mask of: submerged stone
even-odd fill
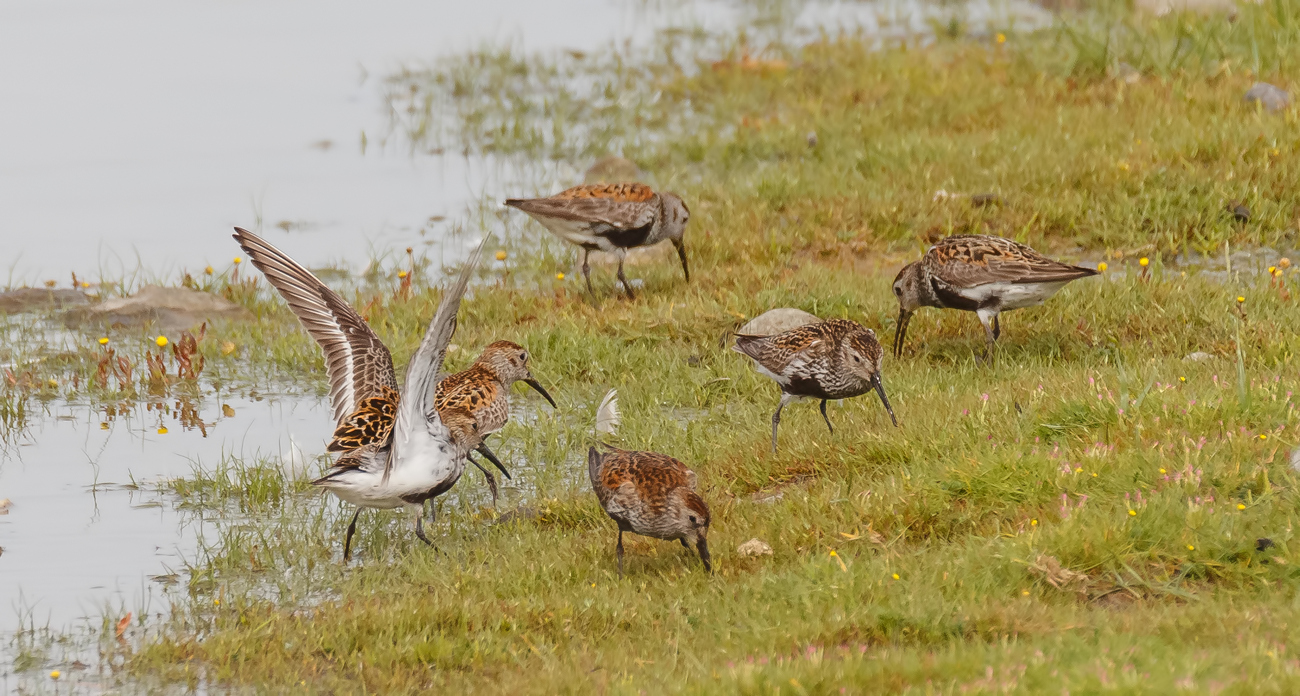
[[[19,288],[10,291],[0,292],[0,313],[16,313],[54,309],[87,304],[90,300],[83,292],[73,289]]]
[[[137,326],[156,324],[159,328],[177,330],[191,328],[206,321],[251,318],[250,313],[244,308],[216,295],[182,287],[170,288],[150,284],[130,297],[110,299],[94,305],[72,309],[64,314],[64,322],[72,328],[86,324]]]

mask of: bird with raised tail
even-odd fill
[[[712,572],[712,568],[707,539],[711,517],[709,507],[696,491],[697,476],[680,461],[669,456],[652,452],[622,450],[608,445],[590,447],[588,454],[588,472],[593,489],[603,509],[616,522],[619,533],[616,551],[620,578],[624,572],[623,533],[629,532],[663,540],[677,540],[688,550],[694,546],[707,572]],[[615,395],[612,390],[602,402],[597,415],[597,432],[611,435],[619,420]]]
[[[990,356],[1000,333],[999,314],[1004,311],[1040,305],[1071,281],[1098,274],[1098,270],[1063,263],[1048,258],[1029,247],[1004,238],[982,235],[957,235],[943,239],[931,247],[920,260],[907,265],[896,276],[892,288],[898,300],[900,309],[893,347],[894,357],[901,357],[909,321],[914,312],[921,307],[947,308],[975,312],[986,332],[986,350]]]
[[[895,427],[897,422],[884,389],[881,376],[883,351],[873,331],[851,320],[833,319],[801,326],[786,332],[768,336],[737,334],[734,350],[752,359],[758,372],[776,381],[782,390],[780,402],[772,417],[772,452],[777,452],[777,435],[782,409],[792,401],[811,398],[820,400],[820,410],[829,429],[834,432],[826,411],[827,401],[856,397],[873,390],[877,392]]]
[[[284,253],[248,230],[236,227],[234,237],[250,260],[285,299],[290,308],[324,353],[336,431],[328,450],[343,453],[325,474],[311,483],[358,507],[347,528],[343,553],[344,563],[350,559],[350,545],[361,509],[416,508],[415,531],[420,541],[432,546],[422,527],[424,502],[449,490],[463,473],[468,454],[482,443],[475,416],[465,408],[434,409],[435,382],[456,326],[456,316],[471,275],[482,254],[483,243],[470,256],[456,281],[446,290],[418,348],[408,365],[404,382],[399,392],[391,355],[369,325],[346,301]]]
[[[629,299],[634,299],[634,293],[624,273],[624,260],[629,249],[651,246],[668,239],[676,248],[687,282],[689,273],[683,236],[691,213],[679,195],[666,192],[661,194],[640,183],[580,185],[549,197],[533,199],[507,199],[505,205],[521,210],[535,219],[558,237],[583,248],[582,270],[588,291],[593,295],[588,258],[591,251],[602,251],[616,255],[618,259],[617,275]]]
[[[515,382],[522,381],[540,394],[555,408],[556,402],[531,372],[528,352],[520,344],[503,340],[489,344],[469,368],[446,377],[439,382],[435,398],[435,406],[440,413],[449,409],[463,409],[471,413],[477,422],[479,436],[484,439],[505,427],[510,415],[509,389]],[[510,474],[484,442],[476,450],[489,459],[509,480]],[[471,457],[469,459],[486,477],[494,502],[498,492],[494,476]]]

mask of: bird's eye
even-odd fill
[[[526,361],[527,357],[527,353],[520,353],[519,358],[522,361]]]
[[[692,515],[693,516],[689,516],[689,519],[692,524],[696,524],[698,522],[697,521],[696,517]]]
[[[897,286],[894,286],[893,290],[896,296],[901,296],[901,287]]]
[[[859,363],[861,362],[861,358],[857,356],[854,356],[854,359],[855,363]]]

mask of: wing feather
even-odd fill
[[[323,351],[329,380],[334,422],[338,426],[365,400],[393,391],[397,385],[390,353],[375,333],[348,303],[305,268],[262,238],[244,229],[236,227],[234,237],[251,261],[284,298],[290,308]]]

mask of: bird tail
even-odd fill
[[[743,334],[734,334],[736,341],[732,348],[732,350],[752,358],[757,358],[758,344],[769,337]]]

